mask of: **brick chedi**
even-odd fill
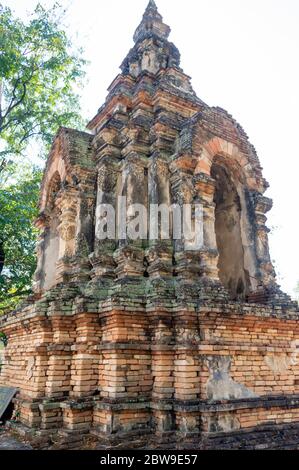
[[[17,387],[19,391],[15,400],[16,427],[21,426],[54,443],[79,445],[83,436],[90,436],[107,447],[119,442],[128,447],[137,439],[143,439],[144,446],[156,446],[158,441],[171,448],[194,444],[196,448],[227,447],[285,447],[299,444],[299,368],[296,351],[299,340],[298,306],[278,288],[269,254],[266,215],[273,203],[263,195],[267,187],[256,152],[240,125],[223,109],[208,106],[195,95],[188,76],[180,69],[180,52],[168,39],[171,29],[164,24],[155,3],[151,0],[134,35],[134,45],[121,65],[121,72],[111,84],[106,101],[88,125],[89,134],[62,127],[56,136],[47,163],[41,188],[37,271],[34,278],[34,295],[15,311],[0,318],[0,329],[8,338],[0,384]],[[126,196],[127,203],[179,205],[198,203],[203,207],[203,244],[199,250],[187,250],[181,240],[127,240],[120,237],[103,240],[98,237],[99,216],[98,207],[108,203],[117,209],[118,196]]]

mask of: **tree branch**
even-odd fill
[[[31,80],[34,74],[34,72],[38,70],[38,67],[32,67],[29,77],[25,80],[23,81],[20,76],[16,80],[12,93],[12,97],[7,109],[5,113],[1,118],[0,125],[0,131],[3,131],[6,127],[7,129],[7,124],[4,125],[2,124],[10,113],[18,106],[23,102],[26,96],[27,92],[27,86],[28,84]],[[19,84],[23,87],[21,95],[19,98],[16,96],[16,92]]]
[[[3,122],[9,114],[13,111],[13,109],[20,105],[25,98],[27,90],[27,86],[25,82],[23,83],[21,83],[23,90],[20,98],[17,99],[15,93],[17,85],[17,82],[16,84],[13,91],[13,96],[9,106],[8,107],[3,117]],[[19,79],[16,81],[20,83],[20,80]]]

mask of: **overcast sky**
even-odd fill
[[[156,0],[160,12],[172,29],[171,39],[181,52],[183,69],[192,79],[193,87],[200,98],[210,105],[223,107],[242,125],[256,149],[270,187],[266,195],[274,199],[274,207],[268,217],[268,226],[276,228],[270,236],[271,254],[279,276],[278,280],[284,290],[291,294],[299,280],[298,217],[297,203],[299,199],[299,152],[298,147],[299,127],[299,0]],[[75,42],[85,49],[85,57],[90,61],[85,87],[82,94],[82,105],[84,117],[91,118],[104,101],[107,88],[118,73],[118,68],[132,44],[133,33],[149,0],[59,0],[68,8],[67,19],[67,30]],[[0,3],[10,6],[22,18],[35,7],[37,0],[0,0]],[[40,1],[45,6],[52,6],[53,0]]]

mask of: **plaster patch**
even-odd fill
[[[35,364],[35,359],[34,357],[30,357],[28,360],[27,364],[26,373],[27,380],[30,380],[33,376],[33,371]]]
[[[240,423],[237,417],[233,414],[228,414],[224,415],[212,416],[208,418],[208,428],[210,432],[229,432],[240,429]]]
[[[208,399],[213,401],[222,400],[226,400],[248,398],[258,397],[254,392],[243,385],[233,380],[230,375],[231,359],[229,356],[211,356],[207,358],[207,365],[210,373],[210,377],[207,383],[207,393]]]
[[[264,361],[265,363],[274,374],[274,375],[278,375],[286,372],[289,368],[291,364],[291,358],[286,355],[282,355],[276,356],[270,355],[272,356],[266,356],[264,357]]]

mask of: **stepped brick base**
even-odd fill
[[[254,433],[266,426],[265,439],[280,426],[291,430],[299,421],[299,369],[296,346],[299,342],[299,325],[296,312],[254,304],[212,304],[193,307],[164,308],[164,322],[161,308],[157,310],[139,305],[122,307],[105,304],[97,313],[84,299],[77,299],[62,306],[56,301],[46,304],[41,301],[25,308],[14,315],[1,318],[1,328],[8,337],[4,366],[0,376],[0,384],[18,387],[19,393],[15,400],[14,419],[27,427],[43,431],[43,435],[55,440],[64,433],[73,440],[76,435],[98,437],[99,442],[104,439],[122,439],[128,445],[128,436],[145,436],[149,433],[179,435],[186,437],[197,435],[198,445],[223,445],[235,436],[237,442],[249,431]],[[173,437],[173,442],[167,444],[175,446],[178,438]]]

